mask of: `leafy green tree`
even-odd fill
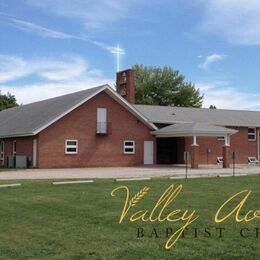
[[[200,94],[199,89],[195,88],[194,84],[185,82],[185,77],[177,71],[174,70],[170,67],[166,66],[162,68],[158,67],[145,66],[141,65],[134,65],[133,68],[136,73],[136,104],[161,105],[169,105],[189,107],[202,107],[203,98]]]
[[[0,93],[0,111],[17,106],[18,106],[15,96],[9,93],[9,92],[6,94],[1,94],[1,91]]]

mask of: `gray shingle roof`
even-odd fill
[[[72,108],[108,85],[103,85],[97,87],[53,98],[9,109],[0,112],[0,137],[22,136],[33,135],[36,130],[39,129]]]
[[[205,123],[210,125],[229,126],[243,126],[260,127],[260,112],[231,110],[192,108],[159,106],[139,105],[134,105],[124,104],[123,99],[107,85],[103,85],[97,87],[54,98],[41,101],[18,107],[5,110],[0,113],[0,138],[7,137],[24,136],[33,135],[42,128],[59,117],[85,100],[106,88],[110,89],[111,94],[119,99],[121,103],[129,108],[131,112],[138,116],[150,127],[154,129],[157,128],[151,124],[154,123],[163,123],[167,124],[182,123]]]
[[[151,122],[156,123],[160,123],[171,124],[179,122],[197,122],[223,126],[235,126],[256,127],[260,127],[260,112],[252,111],[227,110],[223,109],[217,109],[195,108],[178,107],[162,106],[140,105],[134,105],[137,110],[141,113]]]
[[[205,123],[176,123],[176,124],[165,127],[162,128],[153,132],[156,136],[194,136],[192,135],[199,136],[222,136],[228,134],[234,134],[238,131],[221,126],[217,126]]]

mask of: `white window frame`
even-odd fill
[[[5,148],[4,145],[4,141],[2,141],[4,140],[0,141],[0,160],[4,161],[4,152]]]
[[[225,141],[225,136],[218,136],[217,139],[219,141]]]
[[[124,140],[124,154],[135,154],[135,141],[133,140]],[[128,151],[125,150],[129,148],[131,148],[134,150],[130,152]],[[126,145],[127,142],[131,142],[134,144],[130,145]]]
[[[248,127],[248,141],[256,141],[256,127]],[[249,133],[249,129],[254,129],[254,133]],[[254,136],[254,139],[249,139],[249,136]]]
[[[13,156],[15,156],[17,152],[17,144],[16,140],[13,140]]]
[[[65,142],[65,154],[78,154],[78,140],[76,139],[66,139]],[[66,150],[69,148],[76,148],[76,151],[74,152]],[[68,142],[76,142],[76,145],[68,145]]]

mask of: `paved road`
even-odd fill
[[[173,176],[177,178],[180,177],[180,178],[185,176],[185,168],[181,167],[161,166],[154,166],[152,167],[118,167],[96,168],[83,168],[61,169],[32,169],[9,171],[0,171],[0,180],[28,179],[71,179],[78,178],[76,179],[85,178],[126,178],[149,177],[160,177]],[[199,169],[189,169],[187,174],[191,177],[216,176],[222,175],[227,176],[232,174],[232,169],[224,169],[217,166],[206,167],[208,168],[203,167]],[[260,166],[237,166],[236,172],[238,175],[247,174],[260,174]]]

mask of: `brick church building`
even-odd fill
[[[189,162],[194,169],[203,164],[223,164],[223,168],[230,166],[232,152],[236,152],[236,163],[245,164],[252,162],[258,163],[260,150],[259,145],[260,112],[230,110],[163,106],[139,105],[135,104],[135,83],[133,70],[117,72],[117,87],[116,91],[108,85],[101,86],[5,110],[0,113],[0,165],[11,167],[61,168],[70,167],[109,166],[125,166],[163,164],[184,164],[184,151],[190,152]]]

